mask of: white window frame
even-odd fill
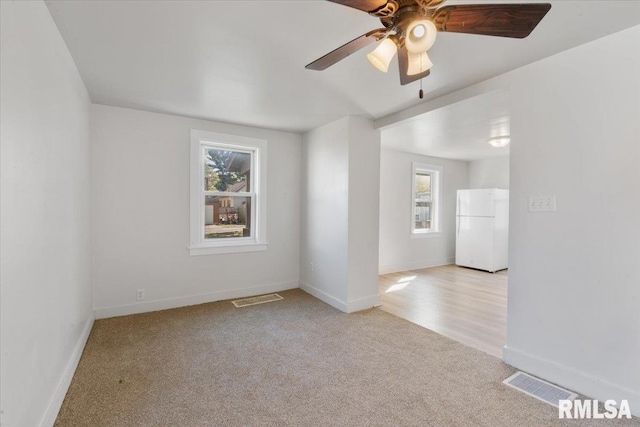
[[[438,237],[442,235],[441,222],[441,216],[442,202],[441,198],[442,192],[442,166],[415,162],[412,162],[411,187],[411,220],[410,225],[412,238],[433,237]],[[432,225],[431,229],[415,229],[416,207],[416,173],[427,173],[431,174],[431,196],[433,209],[432,214]]]
[[[191,255],[203,255],[263,251],[267,249],[266,211],[267,201],[266,192],[267,140],[191,129],[190,156],[190,244],[188,248]],[[252,154],[250,193],[254,201],[251,208],[252,222],[251,236],[220,239],[205,239],[204,235],[205,219],[205,196],[209,192],[204,189],[204,154],[207,147],[243,152]],[[244,196],[248,193],[235,193],[215,192],[217,196]]]

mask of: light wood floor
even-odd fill
[[[497,357],[502,357],[502,347],[506,344],[507,293],[507,274],[506,270],[494,274],[456,266],[446,266],[381,275],[379,279],[379,289],[382,296],[382,306],[383,310]]]

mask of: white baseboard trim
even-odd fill
[[[446,265],[455,264],[455,257],[451,258],[446,258],[428,261],[424,261],[410,262],[399,264],[393,265],[379,266],[379,275],[394,273],[404,271],[416,270],[435,267]]]
[[[40,427],[50,427],[54,425],[56,419],[74,375],[95,320],[94,313],[92,312],[84,327],[61,377],[44,415],[40,423]]]
[[[368,297],[367,297],[347,302],[347,313],[351,313],[368,309],[382,305],[381,304],[381,297],[379,293]]]
[[[298,288],[300,284],[296,281],[285,282],[272,284],[262,285],[254,287],[219,291],[203,294],[159,300],[143,302],[125,305],[99,308],[95,308],[95,313],[96,319],[101,319],[156,311],[201,304],[230,299],[247,297]]]
[[[348,313],[348,304],[345,302],[322,291],[315,287],[305,282],[300,281],[299,286],[302,290],[322,301],[343,312]]]
[[[381,297],[379,293],[371,296],[351,301],[345,302],[305,282],[300,281],[299,288],[326,303],[339,310],[346,313],[351,313],[376,307],[381,305]]]
[[[503,350],[503,361],[508,364],[547,381],[577,392],[585,396],[602,401],[613,399],[619,404],[622,399],[628,400],[631,411],[634,416],[640,416],[640,392],[632,390],[592,376],[586,373],[577,371],[574,368],[528,354],[516,349],[505,346]]]

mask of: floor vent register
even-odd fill
[[[231,301],[234,306],[238,308],[271,302],[282,300],[285,299],[276,293],[272,293],[274,294],[270,294],[252,297],[235,300]]]
[[[517,373],[503,381],[503,383],[546,403],[559,407],[559,400],[574,400],[578,395],[570,391],[561,388],[557,386],[522,372],[517,372]]]

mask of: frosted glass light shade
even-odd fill
[[[407,76],[416,75],[430,69],[433,65],[426,52],[422,52],[421,54],[408,53],[408,65]]]
[[[397,46],[393,40],[386,38],[380,43],[376,49],[367,55],[367,57],[372,64],[378,69],[383,72],[387,72],[390,63],[397,51]]]
[[[504,147],[510,143],[510,136],[499,136],[497,137],[493,137],[488,140],[488,142],[492,147],[499,148]]]
[[[426,51],[432,47],[435,42],[437,35],[437,29],[433,22],[426,20],[419,20],[411,23],[408,25],[405,40],[405,45],[410,53],[418,54]]]

